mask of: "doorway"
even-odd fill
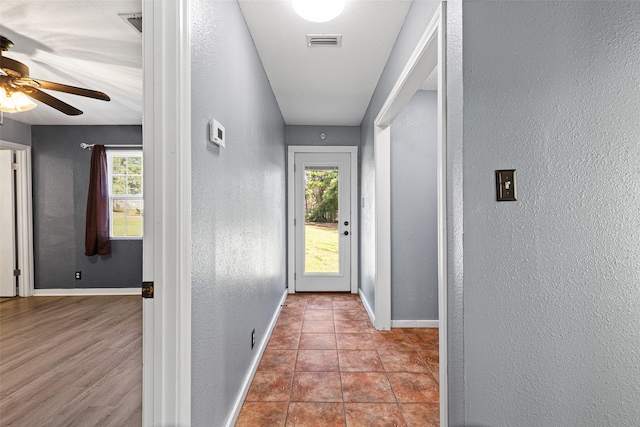
[[[357,293],[357,222],[357,147],[334,147],[290,146],[288,156],[289,167],[288,182],[288,262],[289,292],[346,292]]]
[[[6,197],[14,202],[2,204],[6,210],[4,221],[12,223],[7,227],[8,232],[13,234],[13,239],[5,239],[4,244],[11,243],[3,251],[1,257],[6,261],[5,255],[13,259],[5,267],[11,276],[9,280],[13,282],[13,286],[8,285],[4,282],[8,276],[4,276],[2,289],[6,286],[7,292],[3,291],[1,296],[10,295],[9,289],[12,289],[13,295],[24,297],[32,296],[34,292],[33,271],[33,236],[32,203],[31,162],[31,146],[0,140],[0,151],[4,153],[3,171],[2,182],[14,181],[10,186],[5,187]],[[4,227],[0,233],[4,236]]]
[[[447,297],[448,293],[447,276],[447,237],[446,125],[446,2],[443,2],[430,22],[374,121],[374,153],[376,188],[376,219],[375,223],[376,249],[375,304],[372,319],[377,330],[389,330],[391,325],[391,206],[390,161],[391,125],[394,119],[421,86],[429,75],[435,70],[437,75],[437,233],[438,283],[439,370],[440,384],[440,425],[448,425],[447,315]]]
[[[0,241],[0,298],[16,296],[16,282],[14,271],[16,266],[15,253],[16,246],[15,235],[15,192],[14,190],[13,151],[5,149],[0,149],[0,235],[4,236]]]
[[[296,289],[300,292],[320,292],[324,291],[341,292],[350,292],[350,274],[351,264],[350,249],[352,237],[350,230],[352,212],[350,208],[351,191],[350,176],[350,153],[298,153],[294,155],[295,227],[295,242],[296,260],[295,271]]]

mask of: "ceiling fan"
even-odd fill
[[[109,96],[102,92],[36,79],[29,76],[29,68],[21,62],[6,57],[1,53],[7,51],[13,47],[13,42],[0,35],[0,92],[0,111],[9,112],[17,112],[29,110],[37,106],[28,97],[35,99],[60,111],[65,114],[73,116],[83,114],[82,111],[56,98],[41,90],[44,89],[67,93],[106,101],[110,100]]]

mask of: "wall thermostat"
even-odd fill
[[[213,119],[209,121],[209,130],[210,136],[209,134],[210,141],[217,145],[221,147],[225,147],[225,139],[226,135],[225,128],[217,120]]]

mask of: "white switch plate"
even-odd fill
[[[209,121],[209,133],[210,133],[209,137],[210,141],[219,146],[224,148],[225,146],[226,132],[224,127],[217,120],[213,119]]]

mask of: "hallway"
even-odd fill
[[[351,294],[318,294],[292,294],[288,296],[252,383],[236,425],[240,427],[259,426],[367,426],[415,426],[426,427],[439,425],[439,386],[438,329],[394,329],[390,331],[377,331],[373,328],[359,296]]]

